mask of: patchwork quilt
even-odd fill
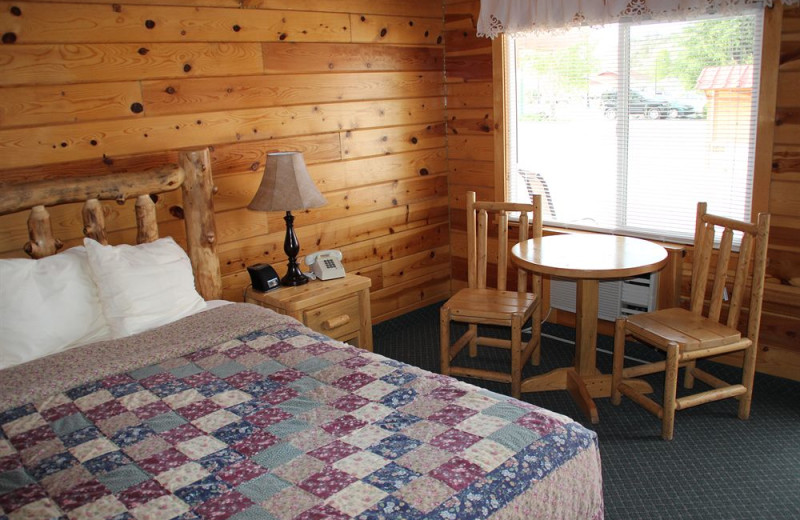
[[[292,319],[252,305],[238,304],[215,309],[125,340],[93,344],[0,372],[0,520],[60,518],[265,520],[358,519],[401,518],[418,519],[603,518],[600,461],[596,434],[567,418],[535,406],[343,344],[311,331]]]

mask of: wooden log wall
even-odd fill
[[[765,133],[758,141],[769,143],[773,140],[771,175],[761,175],[757,182],[765,182],[763,200],[756,201],[772,213],[772,224],[770,232],[768,277],[762,319],[758,370],[800,381],[800,8],[782,10],[778,4],[778,14],[769,21],[765,38],[780,39],[780,57],[764,55],[779,64],[776,77],[762,99],[777,105],[776,111],[762,111],[758,119],[766,122]],[[502,145],[502,119],[493,110],[500,85],[493,82],[493,72],[498,65],[489,39],[475,37],[475,27],[480,7],[479,0],[445,0],[446,77],[451,231],[453,290],[466,285],[466,248],[463,195],[469,190],[476,191],[479,199],[501,200],[504,196],[502,182],[496,175],[495,147]],[[661,289],[678,286],[682,298],[689,298],[688,283],[691,270],[692,251],[690,247],[683,262],[682,280],[662,280]],[[551,320],[573,326],[574,315],[560,311],[551,313]],[[612,324],[600,322],[600,333],[613,334]],[[545,280],[545,302],[548,297]]]
[[[475,25],[480,7],[479,0],[445,0],[446,79],[447,111],[447,129],[451,231],[450,235],[453,275],[452,291],[466,286],[467,275],[466,252],[466,211],[465,195],[467,191],[475,191],[478,200],[503,200],[505,195],[501,186],[496,186],[494,154],[496,133],[495,129],[492,46],[492,41],[486,38],[477,38]],[[494,273],[496,266],[490,265],[489,272]]]
[[[771,215],[768,274],[770,278],[765,294],[765,304],[761,328],[762,346],[758,361],[760,369],[800,381],[800,8],[784,9],[780,23],[781,27],[776,90],[772,160],[769,184],[769,209]]]
[[[257,213],[245,209],[260,182],[267,151],[302,151],[312,176],[329,203],[324,207],[294,214],[302,255],[321,249],[341,249],[346,269],[372,278],[372,315],[377,322],[448,297],[450,276],[447,171],[444,125],[443,3],[429,0],[68,0],[36,1],[0,1],[0,185],[40,178],[68,179],[75,175],[102,174],[177,161],[176,149],[211,146],[212,168],[217,191],[214,198],[225,299],[240,300],[249,280],[245,267],[260,262],[271,262],[282,274],[285,270],[283,213]],[[131,209],[103,203],[110,243],[135,242],[135,215]],[[0,257],[18,257],[27,236],[24,214],[0,219]],[[156,202],[160,230],[185,244],[179,195],[167,194]],[[50,215],[59,238],[68,246],[81,242],[80,207],[53,208]]]

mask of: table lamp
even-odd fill
[[[296,259],[301,248],[293,227],[294,218],[290,211],[322,207],[327,201],[314,184],[306,168],[302,153],[298,152],[276,152],[267,154],[266,165],[261,183],[247,209],[259,211],[285,211],[286,233],[283,249],[288,257],[287,273],[281,280],[281,284],[287,286],[298,286],[308,282],[308,278],[301,272]]]

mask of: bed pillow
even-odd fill
[[[36,260],[30,259],[10,259],[0,260],[0,369],[16,365],[69,348],[111,338],[111,333],[103,313],[97,288],[91,276],[85,247],[75,247],[55,255]]]
[[[184,250],[169,236],[152,242],[133,246],[129,245],[107,246],[88,238],[84,239],[92,275],[98,288],[103,311],[111,329],[113,338],[124,337],[175,321],[203,309],[206,304],[195,288],[192,267],[189,259]]]

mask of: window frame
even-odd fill
[[[771,180],[776,112],[781,32],[782,9],[764,8],[763,18],[758,107],[756,119],[756,133],[750,214],[754,216],[761,212],[768,212]],[[508,69],[510,47],[509,42],[510,36],[503,34],[492,40],[493,85],[493,111],[496,125],[494,135],[494,172],[495,200],[504,201],[508,198],[508,174],[512,163],[510,139],[510,124],[508,108],[510,103],[511,74]],[[545,233],[574,232],[577,230],[556,226],[545,226]]]

